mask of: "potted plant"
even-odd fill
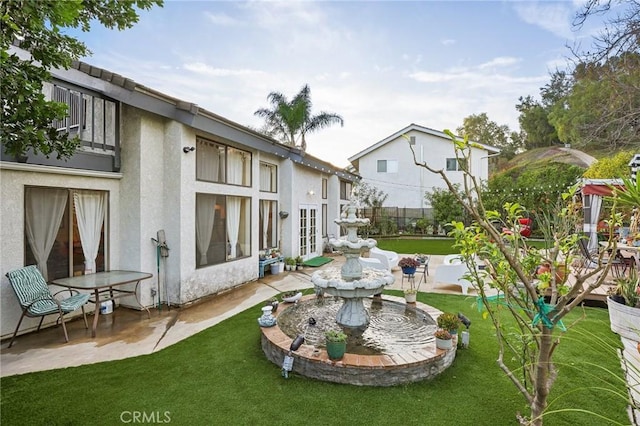
[[[413,283],[411,283],[411,287],[404,290],[404,294],[406,302],[409,303],[415,303],[416,301],[417,293],[417,289],[413,287]]]
[[[296,264],[296,262],[294,258],[292,257],[286,257],[285,260],[284,260],[287,271],[289,271],[293,270]]]
[[[453,334],[456,334],[459,327],[460,327],[461,323],[457,315],[453,313],[448,312],[444,312],[438,317],[436,321],[438,327],[444,330],[448,331]]]
[[[448,350],[453,348],[452,336],[450,332],[446,330],[442,329],[438,329],[434,334],[436,341],[436,347],[439,349]]]
[[[346,344],[347,336],[344,332],[335,330],[329,330],[325,332],[326,349],[329,359],[334,360],[338,360],[342,359],[346,351]]]
[[[404,257],[398,262],[398,266],[402,269],[404,275],[414,275],[417,267],[420,266],[420,262],[417,260],[411,257]]]
[[[615,279],[616,286],[611,290],[613,294],[609,294],[607,301],[610,320],[612,330],[622,336],[635,341],[640,342],[640,310],[640,283],[636,269],[633,266],[628,276]]]
[[[304,261],[302,257],[301,256],[297,256],[295,260],[295,264],[297,265],[297,269],[299,269],[299,270],[303,269],[303,265]]]

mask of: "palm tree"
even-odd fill
[[[271,92],[267,98],[271,105],[271,109],[267,108],[259,108],[254,114],[265,119],[266,123],[266,132],[270,135],[278,138],[284,143],[290,145],[295,146],[297,137],[300,136],[301,150],[306,151],[306,144],[305,135],[312,132],[329,126],[338,123],[343,126],[344,122],[341,116],[333,113],[323,112],[316,115],[311,115],[311,109],[312,105],[309,86],[305,85],[297,95],[289,102],[286,96],[278,92]]]

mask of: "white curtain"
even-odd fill
[[[260,169],[260,189],[264,191],[270,191],[272,190],[271,185],[271,167],[265,164],[261,164]]]
[[[276,213],[277,209],[277,205],[276,201],[272,201],[271,204],[272,217],[271,228],[272,229],[271,236],[271,247],[277,247],[278,245],[276,238],[277,238],[277,220],[278,216]]]
[[[208,263],[207,252],[211,241],[213,228],[215,217],[215,211],[216,197],[208,194],[197,194],[196,205],[196,233],[197,247],[200,254],[200,265],[205,265]]]
[[[270,207],[271,201],[262,200],[261,205],[262,222],[263,228],[263,248],[265,249],[269,247],[268,239],[269,217]]]
[[[589,251],[598,249],[598,245],[597,226],[599,219],[602,202],[602,197],[598,195],[590,195],[591,201],[589,240],[588,247]]]
[[[220,167],[220,158],[217,146],[201,141],[197,141],[197,149],[196,160],[197,174],[199,179],[215,182],[220,181],[219,177]]]
[[[83,252],[85,259],[85,274],[96,273],[96,267],[95,260],[99,250],[100,239],[102,226],[104,221],[106,205],[106,193],[94,191],[75,191],[73,196],[78,228]]]
[[[227,216],[226,218],[227,222],[227,230],[230,247],[230,258],[237,258],[236,249],[238,240],[240,221],[241,199],[242,198],[230,196],[226,198]]]
[[[47,260],[54,244],[67,203],[68,191],[62,189],[40,188],[26,188],[26,229],[28,241],[42,275],[48,282],[48,277]]]
[[[227,173],[228,183],[242,185],[243,183],[243,174],[244,154],[234,149],[228,148],[228,169]]]

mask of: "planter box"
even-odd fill
[[[607,302],[611,326],[611,330],[623,337],[638,342],[640,341],[640,309],[619,303],[608,297]]]

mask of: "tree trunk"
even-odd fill
[[[531,425],[543,425],[542,415],[547,406],[547,400],[551,384],[553,377],[549,374],[552,369],[551,360],[551,354],[553,347],[553,337],[552,330],[542,326],[542,333],[540,337],[540,344],[538,357],[533,378],[534,382],[534,397],[531,403]]]

